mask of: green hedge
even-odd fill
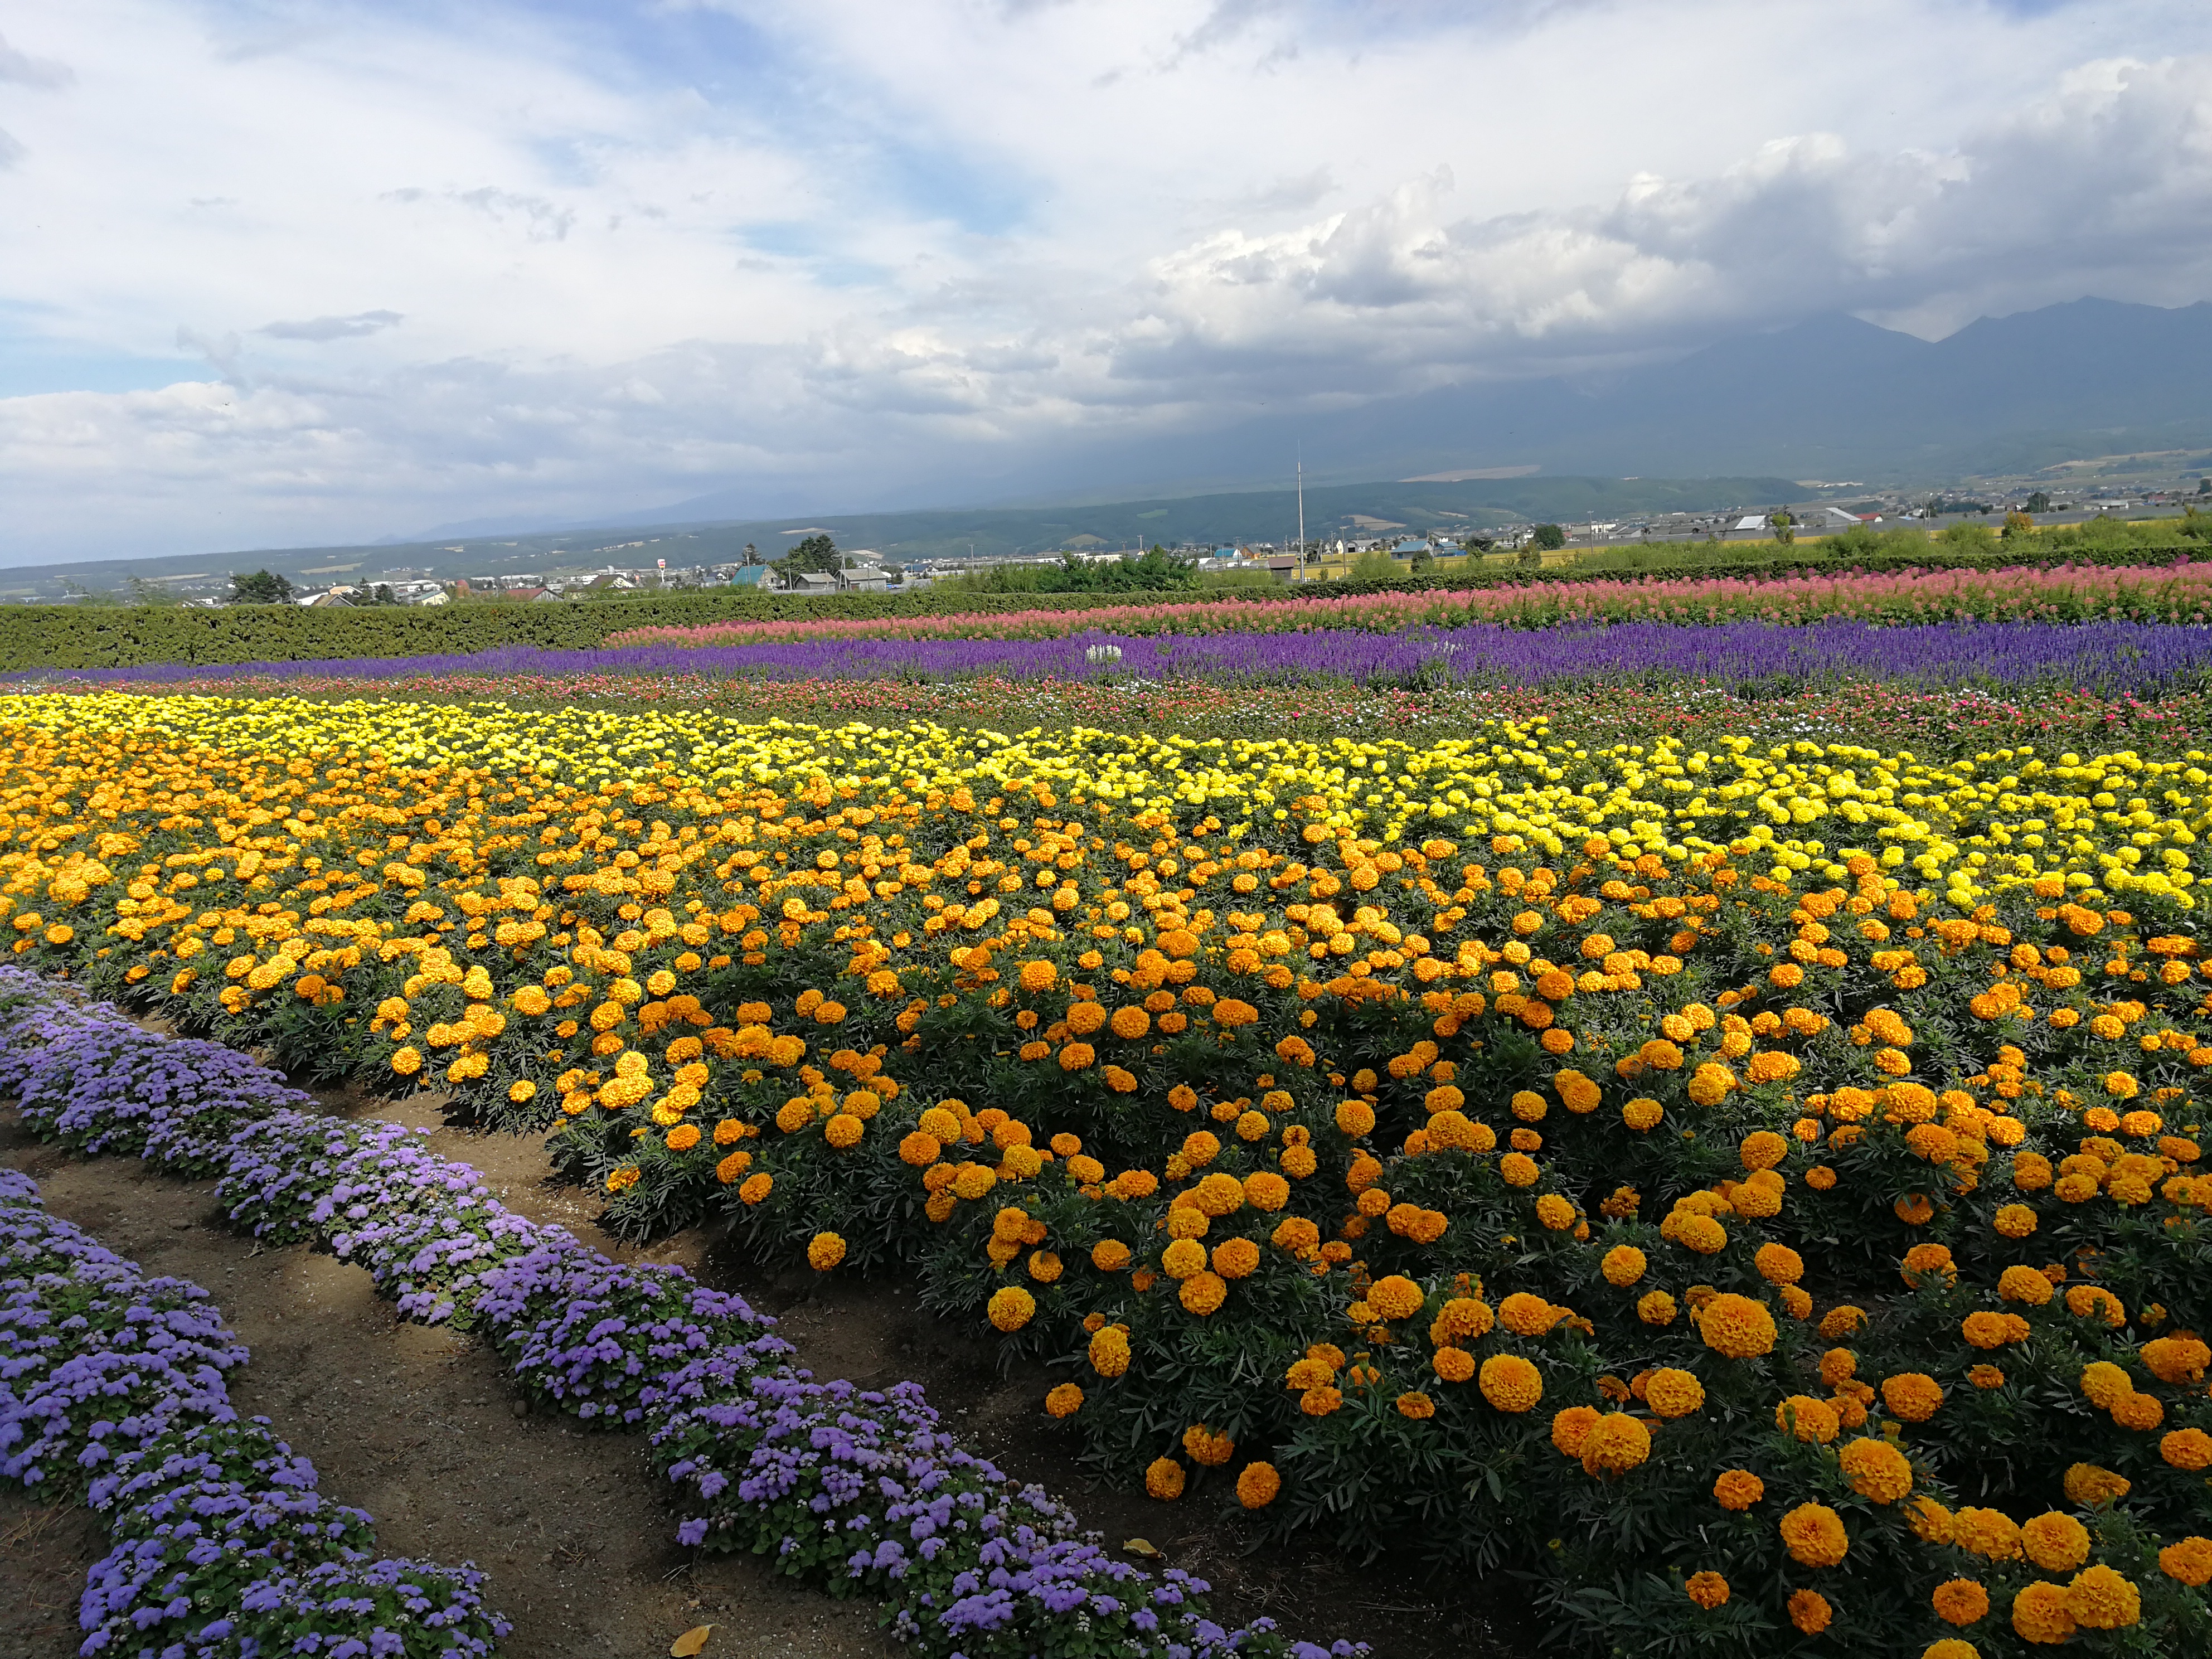
[[[2013,545],[1991,552],[1961,551],[1931,544],[1927,551],[1821,559],[1817,543],[1802,550],[1747,547],[1747,558],[1711,558],[1632,568],[1499,569],[1380,581],[1343,580],[1269,588],[1188,589],[1152,593],[986,594],[931,592],[906,594],[783,595],[728,590],[562,604],[464,604],[435,608],[380,607],[357,610],[258,605],[210,610],[126,606],[21,606],[0,610],[0,672],[124,668],[157,664],[220,665],[465,653],[504,646],[589,650],[614,633],[645,627],[696,627],[724,621],[888,618],[1048,610],[1072,611],[1142,604],[1316,600],[1373,592],[1441,592],[1492,586],[1566,586],[1590,582],[1710,577],[1781,578],[1792,575],[1925,569],[1989,570],[2067,564],[2122,567],[2166,564],[2205,555],[2205,544],[2178,536],[2172,543],[2104,547]]]

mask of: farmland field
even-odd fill
[[[658,1534],[603,1566],[605,1597],[658,1629],[683,1614],[629,1594],[668,1555],[766,1651],[771,1575],[856,1597],[866,1613],[793,1650],[1016,1654],[1522,1650],[1696,1655],[2179,1655],[2212,1649],[2210,1177],[2198,1171],[2212,998],[2197,919],[2212,816],[2198,602],[2189,577],[2100,570],[2028,587],[1722,584],[1593,599],[1575,617],[1358,606],[1303,631],[1176,632],[1173,616],[771,631],[477,659],[189,668],[21,690],[0,707],[0,863],[14,933],[0,1048],[27,1137],[10,1156],[65,1197],[82,1155],[134,1154],[257,1239],[363,1266],[404,1320],[489,1348],[531,1408],[635,1436],[670,1501],[611,1510]],[[483,1650],[507,1581],[525,1592],[508,1652],[547,1649],[553,1583],[400,1520],[398,1582],[452,1615],[377,1612],[411,1655]],[[368,1558],[300,1556],[240,1619],[325,1620]],[[294,1316],[305,1360],[405,1376],[392,1333]],[[12,1404],[9,1474],[64,1469],[78,1417]],[[197,1394],[134,1419],[139,1468],[197,1433]],[[3,1342],[51,1322],[58,1293],[27,1279]],[[125,1552],[151,1547],[95,1478],[83,1491]],[[183,1641],[201,1615],[144,1597],[139,1626]],[[21,1221],[19,1253],[80,1249]],[[659,1651],[603,1626],[606,1652]]]

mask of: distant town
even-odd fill
[[[1063,545],[946,555],[839,547],[822,526],[798,526],[732,549],[724,526],[670,526],[654,530],[460,540],[395,547],[386,553],[415,562],[380,567],[373,549],[321,550],[328,562],[305,564],[316,549],[276,556],[249,575],[246,554],[217,560],[146,560],[105,579],[64,568],[0,573],[0,604],[148,604],[210,608],[245,602],[347,607],[564,603],[648,593],[738,587],[768,592],[910,592],[954,579],[1030,568],[1109,564],[1140,556],[1154,545],[1202,577],[1289,581],[1333,579],[1378,556],[1423,569],[1437,559],[1533,557],[1532,545],[1551,562],[1590,549],[1694,541],[1747,542],[1771,538],[1783,514],[1797,539],[1808,541],[1851,528],[1998,521],[2022,511],[2041,524],[2065,524],[2107,514],[2149,519],[2212,501],[2212,476],[2173,477],[2165,457],[2164,479],[2084,477],[2077,484],[2033,477],[1930,492],[1878,491],[1847,480],[1796,480],[1809,498],[1545,523],[1505,513],[1427,509],[1419,526],[1372,512],[1347,513],[1305,540],[1146,540],[1103,547],[1097,535],[1074,534]],[[153,568],[178,562],[197,567],[171,573]]]

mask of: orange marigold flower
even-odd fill
[[[2138,1587],[2113,1568],[2100,1564],[2079,1571],[2066,1588],[2066,1607],[2076,1624],[2083,1628],[2109,1630],[2132,1626],[2140,1620],[2141,1600]]]
[[[2159,1557],[2160,1570],[2175,1581],[2192,1588],[2201,1588],[2212,1581],[2212,1539],[2193,1535],[2162,1548]]]
[[[1778,1334],[1772,1316],[1764,1304],[1732,1292],[1715,1296],[1696,1316],[1699,1333],[1709,1347],[1731,1358],[1748,1358],[1771,1352]]]
[[[1805,1634],[1818,1634],[1826,1629],[1832,1620],[1833,1609],[1826,1597],[1813,1590],[1801,1589],[1792,1593],[1786,1604],[1786,1609],[1794,1626]]]
[[[1991,1604],[1985,1588],[1976,1581],[1956,1577],[1937,1587],[1931,1598],[1936,1613],[1946,1622],[1959,1627],[1972,1624],[1987,1615]]]
[[[1482,1361],[1477,1383],[1486,1400],[1498,1410],[1516,1413],[1528,1412],[1540,1401],[1543,1389],[1541,1374],[1527,1358],[1513,1354],[1498,1354]]]
[[[1850,1540],[1839,1516],[1832,1508],[1820,1504],[1805,1502],[1790,1511],[1780,1522],[1780,1534],[1792,1559],[1805,1566],[1824,1567],[1839,1565],[1848,1553]]]
[[[1643,1464],[1649,1457],[1651,1444],[1650,1431],[1637,1418],[1621,1412],[1606,1414],[1590,1428],[1583,1442],[1582,1461],[1585,1474],[1600,1476],[1624,1474]]]
[[[1073,1414],[1080,1408],[1085,1398],[1083,1389],[1073,1382],[1059,1384],[1048,1393],[1045,1402],[1048,1414],[1056,1419],[1064,1419]]]
[[[1879,1504],[1892,1504],[1909,1495],[1914,1480],[1909,1460],[1887,1440],[1867,1437],[1849,1441],[1841,1449],[1840,1462],[1843,1473],[1856,1492]]]
[[[1907,1422],[1926,1422],[1943,1403],[1943,1391],[1933,1378],[1923,1373],[1909,1372],[1890,1376],[1881,1385],[1884,1402],[1892,1413]]]
[[[1807,1444],[1826,1444],[1833,1441],[1841,1430],[1840,1419],[1835,1408],[1825,1401],[1807,1395],[1794,1395],[1783,1401],[1775,1410],[1776,1426]]]
[[[2071,1571],[2087,1559],[2091,1547],[2090,1534],[2079,1521],[2063,1512],[2052,1511],[2030,1519],[2021,1527],[2020,1541],[2023,1554],[2038,1567],[2051,1572]]]
[[[1714,1571],[1703,1571],[1689,1577],[1685,1586],[1687,1595],[1701,1609],[1711,1610],[1723,1605],[1730,1597],[1729,1585],[1723,1576]]]
[[[1683,1417],[1700,1408],[1705,1401],[1705,1389],[1694,1374],[1677,1368],[1663,1368],[1652,1372],[1646,1382],[1645,1399],[1654,1413],[1665,1420]]]
[[[1237,1478],[1237,1492],[1240,1504],[1248,1510],[1263,1508],[1278,1496],[1281,1488],[1280,1476],[1273,1465],[1264,1462],[1255,1462],[1247,1465]]]
[[[1603,1414],[1589,1406],[1575,1406],[1564,1408],[1554,1414],[1550,1437],[1556,1449],[1565,1455],[1580,1459],[1590,1431],[1601,1419]]]
[[[1145,1476],[1145,1488],[1149,1496],[1159,1501],[1173,1501],[1181,1496],[1184,1489],[1186,1476],[1182,1467],[1171,1457],[1163,1456],[1156,1459],[1147,1467]]]
[[[1733,1469],[1723,1473],[1715,1481],[1713,1490],[1714,1498],[1725,1509],[1738,1512],[1746,1510],[1763,1499],[1765,1493],[1764,1483],[1756,1474],[1743,1469]]]

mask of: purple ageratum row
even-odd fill
[[[341,676],[371,680],[446,675],[699,674],[768,680],[1006,678],[1019,680],[1141,678],[1279,684],[1315,680],[1396,685],[1493,682],[1549,684],[1658,678],[1803,683],[1877,678],[1942,686],[2061,684],[2114,696],[2171,689],[2197,681],[2212,664],[2212,629],[2171,624],[1960,623],[1898,627],[1841,620],[1801,625],[1747,621],[1700,627],[1645,622],[1528,629],[1488,624],[1389,634],[1355,629],[1131,636],[1091,633],[1047,639],[824,639],[734,647],[647,646],[577,652],[507,647],[465,655],[242,664],[223,672],[239,676]],[[82,678],[138,684],[208,677],[202,665],[165,665],[97,672]],[[1115,647],[1119,659],[1092,660],[1098,646]]]
[[[391,1655],[396,1659],[481,1659],[507,1627],[482,1606],[480,1574],[416,1562],[374,1560],[373,1524],[366,1513],[322,1498],[312,1465],[275,1438],[265,1419],[241,1420],[229,1402],[223,1377],[247,1358],[204,1291],[182,1279],[154,1278],[40,1207],[34,1183],[12,1170],[0,1174],[0,1473],[55,1499],[82,1498],[105,1519],[112,1547],[90,1571],[80,1601],[81,1653],[108,1659],[260,1659],[295,1653]]]
[[[500,1348],[526,1392],[586,1421],[644,1428],[655,1466],[696,1508],[678,1528],[685,1544],[764,1553],[783,1573],[884,1598],[886,1623],[921,1653],[978,1659],[1109,1651],[1170,1659],[1347,1659],[1364,1648],[1289,1642],[1267,1620],[1228,1631],[1206,1615],[1203,1583],[1172,1571],[1154,1577],[1107,1555],[1064,1506],[962,1449],[912,1382],[881,1393],[817,1382],[790,1364],[791,1349],[741,1298],[709,1290],[673,1267],[617,1264],[565,1231],[517,1218],[489,1196],[476,1170],[431,1153],[418,1136],[389,1124],[358,1126],[312,1115],[277,1075],[222,1050],[227,1109],[172,1078],[160,1103],[122,1097],[155,1069],[150,1048],[186,1047],[140,1030],[112,1006],[74,1003],[38,975],[0,968],[0,1090],[13,1085],[33,1128],[81,1148],[136,1146],[157,1163],[220,1173],[216,1194],[234,1223],[273,1243],[316,1239],[368,1268],[412,1318],[480,1327]],[[110,1575],[116,1585],[155,1583],[159,1572],[118,1562]],[[276,1504],[225,1512],[261,1517],[279,1533],[291,1517]],[[409,1581],[379,1589],[384,1607],[407,1594]],[[332,1578],[328,1606],[361,1599]],[[307,1573],[289,1580],[307,1597],[323,1582]],[[110,1122],[135,1126],[118,1140]]]

